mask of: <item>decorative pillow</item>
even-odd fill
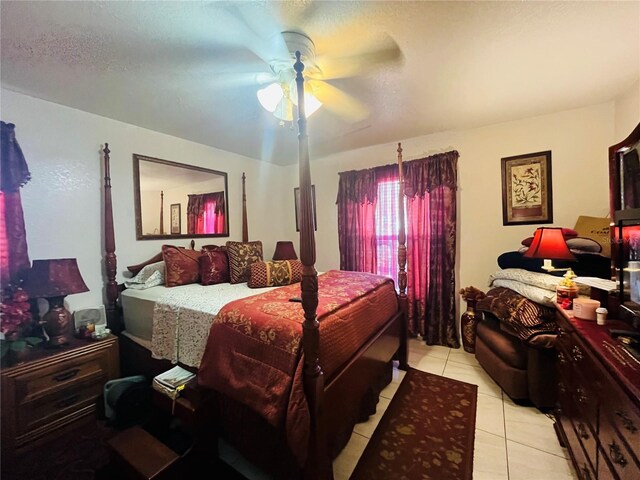
[[[234,284],[248,281],[251,272],[250,268],[253,263],[263,260],[263,253],[261,241],[243,242],[238,242],[228,241],[226,244],[229,262],[230,276],[230,283]]]
[[[282,260],[278,261],[255,262],[251,266],[251,274],[247,284],[251,288],[257,288],[287,285],[301,281],[302,273],[302,263],[297,260]]]
[[[153,263],[145,266],[132,278],[123,282],[127,288],[143,290],[155,286],[165,284],[165,264],[163,260],[159,262]]]
[[[228,256],[225,247],[219,247],[211,248],[211,246],[207,246],[208,248],[203,247],[202,253],[199,259],[200,283],[203,285],[212,285],[222,283],[226,283],[230,281]]]
[[[162,249],[165,266],[166,286],[171,287],[199,282],[199,258],[202,252],[175,246],[163,245]]]
[[[599,253],[603,250],[601,244],[594,240],[589,238],[583,237],[576,237],[574,238],[566,239],[566,243],[570,250],[575,250],[581,253]]]
[[[142,269],[144,267],[150,264],[159,262],[163,260],[162,251],[150,259],[137,265],[127,266],[127,270],[134,276],[138,274]]]
[[[525,326],[532,327],[545,323],[553,319],[554,311],[552,308],[546,307],[532,301],[518,293],[508,288],[502,287],[494,287],[489,290],[484,298],[478,301],[476,305],[477,310],[490,312],[500,320],[510,324],[519,323]]]

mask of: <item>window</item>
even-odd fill
[[[396,285],[398,281],[398,242],[399,224],[398,220],[399,182],[397,181],[379,182],[375,215],[376,233],[377,261],[377,274],[387,276],[393,278]],[[406,199],[404,206],[406,219]]]

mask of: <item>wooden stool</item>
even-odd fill
[[[123,468],[129,478],[139,480],[158,480],[171,478],[172,473],[177,473],[176,467],[181,457],[159,440],[140,427],[136,426],[123,431],[108,441],[111,452],[112,460]]]

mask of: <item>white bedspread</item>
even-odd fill
[[[153,314],[153,325],[151,345],[153,357],[167,359],[175,363],[179,362],[194,367],[198,367],[205,348],[211,324],[214,318],[223,306],[231,301],[258,294],[277,287],[254,289],[249,288],[246,283],[235,284],[223,283],[215,285],[204,286],[197,284],[168,288],[156,301]]]

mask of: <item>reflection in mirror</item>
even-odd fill
[[[621,152],[620,159],[620,176],[621,210],[636,208],[640,208],[640,141]]]
[[[134,172],[134,184],[136,207],[136,229],[137,239],[152,239],[194,237],[220,237],[229,236],[228,217],[227,174],[219,171],[133,154]]]

